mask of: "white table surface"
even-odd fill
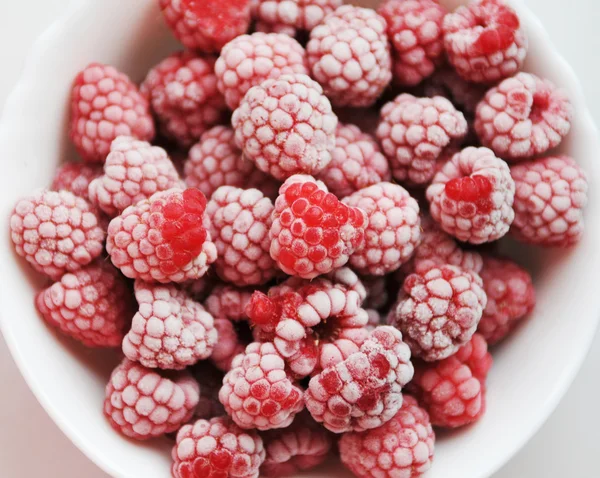
[[[500,471],[492,478],[600,478],[597,453],[600,449],[600,408],[598,397],[600,390],[600,334],[597,334],[592,349],[575,381],[556,411],[530,442]],[[0,478],[107,478],[106,474],[100,470],[72,445],[45,413],[25,384],[13,362],[4,342],[0,338],[0,382],[2,386],[0,413]],[[565,2],[554,0],[524,0],[535,12],[547,28],[554,42],[577,72],[596,121],[600,124],[600,64],[597,54],[600,49],[600,33],[597,23],[600,16],[600,2],[596,0],[572,0]],[[33,41],[68,5],[69,0],[2,0],[0,7],[0,106],[4,105],[6,97],[19,77],[24,59]]]

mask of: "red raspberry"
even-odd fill
[[[336,146],[332,153],[332,160],[322,173],[318,177],[327,185],[331,192],[340,198],[347,196],[356,191],[383,181],[391,181],[391,174],[387,159],[381,152],[378,144],[370,134],[363,133],[356,125],[338,123],[336,134]]]
[[[523,65],[528,46],[528,41],[516,12],[501,0],[481,0],[459,7],[456,11],[445,16],[443,24],[444,44],[449,61],[461,76],[467,80],[480,83],[493,83],[512,75],[519,71]]]
[[[316,421],[335,433],[343,433],[351,431],[362,431],[379,427],[393,418],[402,405],[402,389],[413,377],[413,367],[410,361],[410,351],[407,345],[403,342],[401,333],[393,327],[382,326],[375,329],[361,347],[359,352],[354,353],[343,361],[325,369],[311,379],[305,394],[306,407]]]
[[[199,385],[189,373],[183,372],[172,373],[168,379],[157,373],[138,364],[125,359],[112,373],[110,380],[106,387],[106,397],[104,403],[104,414],[115,429],[126,436],[139,440],[145,440],[176,431],[192,417],[199,400]]]
[[[391,311],[391,323],[403,332],[405,342],[410,346],[412,354],[427,361],[437,361],[452,355],[471,338],[477,328],[487,301],[481,278],[476,273],[454,266],[447,265],[431,268],[428,272],[414,273],[407,277],[399,294],[397,307]]]
[[[103,170],[102,165],[93,163],[76,162],[64,163],[56,172],[51,187],[52,190],[56,191],[65,190],[70,192],[89,201],[88,188],[89,184],[95,179],[103,175]]]
[[[478,244],[494,241],[502,237],[507,233],[514,218],[513,206],[515,189],[515,184],[511,177],[508,165],[487,148],[467,147],[452,157],[435,176],[426,193],[430,206],[431,215],[444,231],[462,241]]]
[[[321,86],[306,75],[295,74],[283,75],[276,79],[267,79],[259,85],[250,88],[233,114],[232,119],[236,142],[247,158],[255,163],[259,169],[270,174],[277,179],[283,180],[296,173],[318,174],[331,162],[331,152],[335,145],[335,132],[337,124],[337,118],[333,112],[329,100],[323,94]]]
[[[29,196],[18,201],[13,210],[10,219],[11,238],[17,254],[25,258],[33,268],[55,280],[59,279],[65,272],[72,272],[88,264],[102,253],[105,234],[103,230],[98,224],[98,220],[87,201],[66,190],[56,192],[40,189]]]
[[[190,369],[194,377],[200,385],[200,398],[193,415],[197,418],[202,418],[208,420],[214,417],[226,415],[225,411],[218,399],[218,393],[222,385],[224,374],[209,361],[200,361]],[[215,323],[220,319],[215,319]]]
[[[231,321],[241,321],[247,319],[246,308],[251,299],[253,291],[224,284],[220,284],[215,287],[205,301],[204,305],[209,313],[215,318],[223,319],[227,319]]]
[[[285,34],[256,32],[250,35],[242,35],[229,42],[223,49],[215,65],[215,71],[218,81],[217,85],[230,109],[235,110],[248,90],[252,87],[258,85],[267,79],[275,79],[284,74],[308,74],[308,70],[305,50],[296,40]]]
[[[470,83],[457,74],[456,70],[450,67],[446,66],[445,67],[437,69],[424,85],[424,89],[425,95],[429,97],[438,96],[442,96],[446,98],[469,119],[474,117],[477,105],[488,90],[488,86],[475,83]]]
[[[410,258],[420,240],[420,226],[419,207],[417,203],[402,186],[388,182],[382,182],[352,194],[344,199],[344,203],[350,206],[359,208],[367,213],[368,219],[368,225],[365,231],[365,247],[353,254],[350,258],[350,263],[352,267],[362,274],[382,276],[397,269]]]
[[[57,282],[37,294],[36,305],[43,318],[49,323],[89,347],[118,347],[123,339],[127,322],[132,317],[135,310],[128,284],[115,268],[106,262],[99,260],[72,273],[67,273]]]
[[[489,371],[493,364],[493,360],[492,356],[488,351],[488,344],[483,335],[478,332],[473,335],[470,341],[460,348],[455,355],[459,360],[470,368],[473,376],[474,376],[483,383],[486,379]]]
[[[350,207],[340,202],[334,194],[328,193],[312,178],[299,180],[292,178],[284,183],[280,189],[273,214],[273,221],[270,231],[271,244],[270,251],[271,256],[285,273],[309,279],[336,269],[346,264],[351,254],[360,249],[364,243],[364,232],[367,225],[367,217],[364,211],[355,207]]]
[[[421,408],[413,397],[404,394],[402,407],[394,417],[379,428],[358,433],[352,432],[344,434],[339,443],[340,457],[343,464],[356,476],[362,478],[396,477],[417,478],[430,469],[433,458],[435,437],[427,412]]]
[[[392,80],[390,51],[386,33],[386,21],[373,10],[348,5],[344,5],[325,17],[322,23],[310,31],[310,39],[306,47],[309,63],[313,77],[323,86],[325,93],[335,106],[349,106],[364,107],[372,105]]]
[[[338,7],[342,5],[343,0],[251,0],[252,12],[253,17],[257,20],[257,29],[260,31],[267,31],[283,33],[291,36],[295,36],[297,30],[310,31],[318,25],[328,14],[332,12]]]
[[[217,1],[209,0],[160,0],[160,8],[168,25],[176,37],[186,48],[209,52],[218,52],[226,43],[239,35],[243,34],[248,30],[250,22],[250,0],[221,0]]]
[[[225,375],[219,397],[227,412],[238,426],[245,428],[256,428],[260,430],[266,430],[276,428],[284,428],[290,425],[296,414],[304,408],[302,389],[295,385],[288,376],[285,370],[285,362],[272,343],[262,343],[254,342],[247,346],[245,352],[235,357],[232,362],[230,371]]]
[[[543,246],[554,246],[567,247],[576,243],[581,239],[584,229],[583,210],[587,203],[588,184],[586,175],[573,159],[567,156],[551,156],[521,163],[511,168],[511,174],[515,182],[516,188],[514,207],[515,217],[510,232],[521,241]]]
[[[234,323],[227,319],[214,319],[214,325],[218,335],[218,346],[214,349],[210,359],[219,370],[226,372],[231,371],[233,359],[244,351],[249,342],[241,340]]]
[[[389,159],[393,177],[399,181],[416,185],[425,185],[431,181],[436,171],[437,161],[448,146],[461,140],[467,133],[467,123],[462,113],[456,110],[448,100],[442,97],[426,98],[418,98],[408,94],[400,94],[395,100],[384,105],[381,111],[381,117],[376,134],[385,154]]]
[[[327,274],[323,277],[334,283],[342,286],[349,290],[354,291],[358,294],[360,303],[363,303],[367,298],[367,290],[364,283],[364,280],[358,277],[358,276],[353,270],[348,267],[342,267]]]
[[[109,227],[106,247],[113,263],[129,278],[165,283],[172,282],[182,282],[201,277],[216,258],[216,248],[203,224],[203,217],[206,204],[206,199],[200,191],[190,188],[185,190],[173,189],[155,194],[151,197],[127,208],[122,214],[111,221]]]
[[[442,29],[442,24],[446,10],[434,0],[386,0],[376,11],[386,20],[388,37],[392,46],[394,80],[398,85],[413,86],[419,84],[423,79],[431,75],[443,58],[444,51]]]
[[[70,136],[79,154],[87,161],[103,162],[108,154],[112,140],[121,135],[127,135],[149,141],[153,139],[155,131],[147,100],[127,76],[113,67],[97,63],[92,63],[79,73],[74,80],[71,96]]]
[[[490,148],[498,155],[507,160],[517,160],[543,154],[552,148],[557,147],[570,130],[573,107],[563,90],[557,88],[549,81],[528,73],[521,73],[507,79],[488,91],[476,108],[475,129],[482,144]]]
[[[172,474],[174,478],[259,478],[259,469],[265,458],[262,438],[254,431],[241,429],[225,417],[217,417],[209,421],[201,419],[192,424],[184,425],[177,434],[177,440],[172,452],[173,461]]]

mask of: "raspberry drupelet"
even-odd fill
[[[109,225],[106,249],[113,263],[127,277],[152,282],[183,282],[202,277],[216,257],[216,248],[203,224],[203,218],[206,206],[206,199],[200,191],[193,188],[184,190],[176,189],[156,193],[148,199],[129,207],[119,216],[113,219]]]
[[[373,10],[349,5],[343,5],[325,17],[323,22],[310,31],[310,38],[306,48],[309,65],[313,76],[323,87],[325,93],[334,105],[343,106],[366,107],[372,105],[383,92],[392,79],[390,50],[386,32],[386,21]]]
[[[103,175],[103,170],[102,165],[97,163],[75,162],[71,162],[63,164],[57,170],[50,188],[55,191],[65,190],[71,192],[75,195],[85,199],[89,201],[88,188],[90,183],[95,179]]]
[[[467,147],[452,157],[434,177],[431,185],[427,188],[426,195],[430,205],[430,214],[444,231],[461,241],[477,244],[494,241],[504,236],[508,231],[515,215],[513,208],[515,185],[506,162],[499,158],[488,148]]]
[[[333,283],[338,284],[348,289],[357,293],[360,301],[362,303],[368,298],[368,292],[363,279],[359,278],[357,274],[353,270],[348,267],[343,267],[326,274],[324,277]]]
[[[448,59],[459,74],[468,81],[483,83],[493,83],[517,73],[522,67],[528,47],[528,41],[516,12],[501,0],[480,0],[460,7],[454,12],[445,16],[443,24],[444,43]]]
[[[392,101],[385,104],[381,110],[381,117],[377,128],[376,135],[389,161],[394,179],[409,185],[421,186],[429,183],[436,172],[439,159],[447,147],[462,140],[468,132],[467,123],[462,113],[456,110],[450,101],[442,97],[418,98],[408,94],[401,94]]]
[[[140,440],[145,440],[174,432],[191,419],[199,400],[199,386],[193,377],[186,371],[173,373],[167,378],[154,371],[125,358],[122,363],[114,370],[106,387],[106,395],[104,403],[104,413],[114,429],[128,437]]]
[[[515,212],[515,219],[511,227],[511,234],[520,241],[542,246],[568,247],[574,245],[582,238],[584,227],[583,210],[587,203],[588,184],[586,174],[570,156],[551,156],[520,163],[511,168],[511,173],[516,185],[514,208]]]
[[[343,0],[251,0],[252,10],[252,15],[256,20],[258,31],[277,32],[284,33],[291,36],[295,36],[298,31],[310,31],[318,25],[330,13],[343,4]]]
[[[360,432],[350,432],[343,435],[339,443],[340,457],[342,462],[356,477],[363,478],[395,477],[412,478],[418,478],[431,468],[434,452],[435,435],[427,412],[419,406],[416,399],[408,395],[404,395],[402,407],[392,419],[377,429]]]
[[[542,79],[530,73],[519,73],[513,77],[507,79],[489,90],[477,107],[474,126],[477,134],[482,144],[491,149],[499,156],[508,161],[520,160],[543,154],[552,148],[557,147],[570,130],[573,108],[571,103],[563,90],[559,89],[548,80]]]

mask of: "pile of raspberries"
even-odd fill
[[[476,422],[486,410],[486,378],[493,362],[488,347],[502,341],[531,313],[536,299],[531,274],[511,259],[497,254],[496,242],[507,235],[533,246],[567,248],[582,238],[588,181],[575,159],[554,151],[571,129],[572,107],[564,92],[546,79],[521,71],[529,42],[517,14],[500,0],[479,0],[449,12],[434,0],[385,0],[376,10],[341,4],[342,0],[159,0],[166,22],[185,48],[156,64],[139,85],[112,66],[92,62],[77,75],[72,85],[69,135],[82,161],[63,164],[50,187],[36,191],[16,204],[9,222],[16,252],[50,281],[34,300],[42,318],[85,346],[118,348],[123,360],[108,379],[103,413],[115,430],[132,439],[146,440],[168,434],[173,440],[173,478],[243,478],[288,476],[319,465],[336,449],[343,464],[359,478],[418,478],[432,465],[436,428],[459,428]]]

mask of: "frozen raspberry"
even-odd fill
[[[308,70],[305,50],[296,40],[285,34],[256,32],[250,35],[242,35],[229,42],[223,49],[215,65],[215,71],[218,81],[217,85],[230,109],[235,110],[248,90],[252,87],[258,85],[267,79],[275,79],[284,74],[308,74]]]
[[[368,320],[367,329],[370,331],[374,330],[377,326],[385,324],[383,319],[384,319],[381,314],[377,310],[373,309],[366,309]]]
[[[488,91],[476,108],[475,129],[482,144],[490,148],[498,155],[507,160],[517,160],[543,154],[552,148],[557,147],[570,130],[573,107],[563,90],[557,88],[549,81],[528,73],[521,73],[507,79]]]
[[[435,436],[427,412],[421,408],[413,397],[404,394],[402,407],[394,417],[379,428],[358,433],[352,432],[344,434],[339,443],[340,457],[343,464],[356,476],[360,478],[398,477],[417,478],[430,469],[434,453]]]
[[[224,373],[218,369],[209,361],[200,361],[189,370],[200,385],[200,398],[193,415],[197,418],[202,418],[208,420],[214,417],[226,415],[225,411],[218,399],[218,393],[222,385]]]
[[[361,274],[382,276],[397,269],[410,258],[420,240],[420,226],[419,207],[417,203],[402,186],[388,182],[382,182],[352,194],[344,199],[344,203],[350,206],[359,208],[367,213],[368,219],[368,225],[365,231],[365,246],[350,257],[350,265]]]
[[[312,30],[306,49],[312,76],[323,86],[325,93],[335,106],[347,106],[364,107],[372,105],[392,80],[390,49],[386,34],[386,21],[373,10],[349,5],[343,5],[325,17],[322,23]]]
[[[393,327],[382,326],[375,329],[361,347],[359,352],[354,353],[343,361],[325,369],[311,379],[305,394],[306,407],[316,421],[335,433],[343,433],[351,431],[362,431],[379,427],[393,418],[402,405],[402,389],[413,377],[413,367],[410,361],[410,351],[407,345],[403,342],[401,333]]]
[[[253,290],[240,288],[224,284],[220,284],[215,287],[205,301],[204,305],[209,313],[215,318],[227,319],[233,321],[247,320],[246,308],[251,299]]]
[[[408,94],[400,94],[395,100],[384,105],[381,111],[381,117],[376,133],[385,155],[389,158],[393,177],[399,181],[414,185],[426,185],[431,181],[436,171],[437,161],[445,149],[453,143],[459,142],[467,134],[467,123],[462,113],[456,110],[450,101],[442,97],[418,98]]]
[[[157,373],[138,364],[125,359],[112,373],[110,380],[106,387],[106,397],[104,403],[104,414],[115,429],[126,436],[139,440],[144,440],[159,436],[176,431],[192,417],[199,400],[199,385],[188,372],[179,372],[171,374],[170,378],[166,378]]]
[[[383,181],[389,181],[392,177],[387,159],[381,152],[378,144],[372,136],[361,131],[356,125],[338,123],[336,134],[336,146],[332,153],[332,160],[322,173],[317,176],[328,186],[331,192],[340,198],[347,196],[356,191]]]
[[[141,140],[151,141],[155,133],[153,121],[150,113],[148,101],[126,75],[120,72],[113,67],[97,63],[92,63],[79,73],[74,81],[71,98],[70,136],[79,154],[87,161],[103,162],[109,152],[112,140],[121,135],[133,136]]]
[[[517,14],[501,0],[480,0],[460,7],[456,11],[445,16],[443,24],[444,44],[449,61],[461,76],[468,81],[483,83],[493,83],[512,75],[520,70],[525,58],[528,46],[528,41]]]
[[[172,452],[174,462],[172,468],[172,477],[178,478],[259,478],[259,469],[265,458],[262,438],[254,431],[241,429],[225,417],[217,417],[209,421],[201,419],[192,424],[185,425],[178,431],[176,443]]]
[[[285,273],[309,279],[336,269],[346,264],[351,254],[360,249],[364,243],[364,232],[367,225],[367,217],[364,211],[355,207],[350,207],[340,202],[335,195],[325,191],[311,178],[299,182],[292,178],[294,182],[286,181],[280,189],[280,194],[276,201],[270,233],[271,242],[270,251],[271,256]]]
[[[252,10],[252,15],[257,21],[257,30],[264,31],[284,33],[294,37],[298,30],[305,31],[310,31],[323,21],[326,15],[332,12],[338,7],[342,5],[343,0],[251,0]]]
[[[442,24],[446,10],[434,0],[388,0],[379,6],[377,12],[386,20],[388,37],[392,46],[394,80],[398,85],[414,86],[433,73],[443,57],[444,51],[442,29]]]
[[[478,332],[474,334],[470,341],[460,348],[455,355],[461,362],[467,365],[471,369],[473,376],[474,376],[484,383],[493,364],[493,360],[492,356],[488,351],[488,344],[483,335]]]
[[[343,267],[326,274],[324,277],[332,282],[343,286],[349,290],[354,291],[359,295],[359,305],[363,303],[367,298],[367,290],[364,283],[364,280],[358,277],[358,276],[353,270],[348,267]]]
[[[435,176],[426,193],[430,206],[431,215],[444,231],[462,241],[478,244],[494,241],[502,237],[507,233],[514,218],[513,206],[515,190],[515,184],[512,178],[507,164],[490,150],[486,148],[467,147],[452,157]]]
[[[475,83],[471,83],[460,77],[453,68],[446,66],[436,70],[430,78],[425,82],[424,87],[425,95],[429,97],[438,96],[442,96],[446,98],[469,119],[474,117],[477,105],[484,96],[488,89],[488,86]]]
[[[160,7],[167,24],[180,42],[188,49],[210,52],[217,52],[228,42],[234,38],[245,33],[248,29],[250,24],[250,0],[160,0]]]
[[[214,319],[214,326],[218,334],[218,344],[213,351],[210,359],[219,370],[226,372],[231,371],[233,359],[244,351],[249,342],[241,340],[234,323],[227,319]]]
[[[410,346],[412,354],[427,361],[441,360],[453,354],[472,337],[477,328],[487,301],[481,278],[476,273],[454,266],[447,265],[432,268],[426,272],[412,274],[407,277],[399,294],[397,307],[392,311],[390,324],[395,326],[403,332],[405,342]]]
[[[233,114],[232,119],[236,142],[247,158],[255,163],[259,169],[270,174],[277,179],[284,180],[295,173],[317,174],[329,164],[335,143],[335,132],[337,124],[337,118],[333,112],[329,101],[323,93],[320,85],[304,74],[294,74],[266,80],[259,85],[250,88]]]
[[[103,175],[103,170],[102,165],[94,163],[73,162],[63,164],[56,172],[52,184],[51,189],[55,191],[65,190],[70,192],[89,201],[88,188],[89,184],[95,179]]]
[[[216,246],[211,242],[210,235],[203,225],[203,217],[207,199],[196,189],[190,188],[185,190],[173,189],[155,194],[151,197],[127,208],[121,215],[112,220],[109,226],[106,248],[114,265],[121,269],[125,276],[150,282],[182,282],[201,277],[216,258]]]
[[[586,175],[571,157],[563,156],[552,156],[521,163],[512,167],[510,171],[516,186],[514,207],[515,218],[510,231],[520,241],[543,246],[552,246],[567,247],[576,243],[581,239],[584,229],[583,210],[587,203],[588,184]]]
[[[13,210],[10,219],[11,238],[17,254],[23,257],[38,271],[57,281],[65,272],[72,272],[88,264],[102,253],[105,233],[98,223],[98,219],[85,199],[76,196],[71,192],[63,190],[57,192],[40,189],[29,196],[18,201]]]
[[[217,79],[214,73],[215,58],[209,57],[202,57],[186,51],[173,54],[168,57],[151,69],[141,86],[141,92],[149,98],[153,111],[157,118],[162,133],[169,139],[173,140],[182,147],[187,147],[196,142],[207,129],[214,125],[223,121],[226,117],[226,109],[223,97],[217,89]]]

